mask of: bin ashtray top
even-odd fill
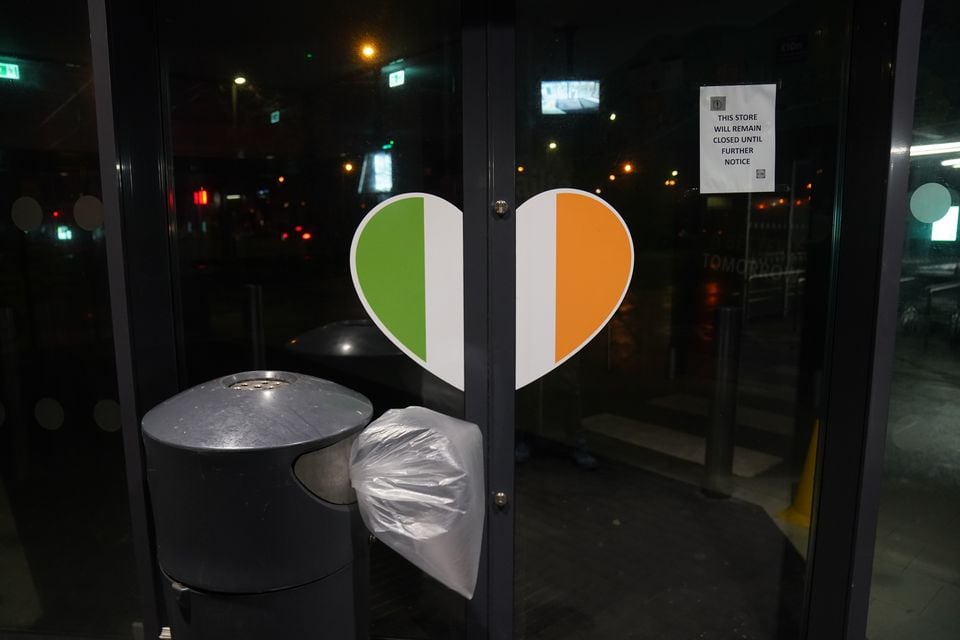
[[[372,406],[369,400],[360,394],[332,382],[310,376],[281,371],[260,370],[238,373],[201,384],[170,398],[149,411],[142,420],[144,436],[171,447],[200,450],[256,450],[295,447],[310,444],[322,447],[345,438],[362,429],[371,419]]]

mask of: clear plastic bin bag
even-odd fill
[[[483,532],[485,492],[482,437],[476,425],[421,407],[389,410],[361,432],[351,448],[350,475],[364,523],[377,538],[435,579],[468,599],[472,597],[476,585]]]

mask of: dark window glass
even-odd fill
[[[809,457],[824,403],[817,392],[822,372],[833,222],[847,2],[682,1],[601,7],[585,2],[522,2],[518,9],[518,203],[551,188],[577,188],[603,199],[621,214],[632,233],[635,261],[631,285],[606,328],[554,372],[520,390],[517,397],[516,638],[797,638],[802,614],[814,458]],[[702,194],[699,190],[699,92],[702,85],[776,84],[775,188],[763,193]],[[732,454],[732,465],[707,472],[705,458]]]
[[[5,7],[0,32],[0,636],[5,631],[92,637],[130,637],[141,606],[137,600],[112,341],[94,105],[94,91],[86,1],[14,4]]]
[[[333,380],[368,395],[378,414],[388,408],[420,404],[462,417],[463,394],[427,373],[384,338],[367,315],[353,288],[348,255],[356,226],[372,208],[390,196],[408,192],[427,192],[462,207],[459,4],[439,1],[412,3],[389,2],[339,3],[271,2],[229,11],[202,3],[177,1],[164,5],[164,54],[167,59],[177,248],[186,377],[189,385],[234,372],[257,368],[287,369]],[[427,578],[406,561],[377,543],[372,549],[372,619],[375,635],[421,638],[456,637],[462,626],[464,601]]]
[[[928,0],[925,4],[913,128],[908,199],[902,203],[906,223],[898,311],[899,316],[883,472],[881,500],[868,623],[868,637],[874,640],[898,639],[927,640],[956,637],[960,622],[960,430],[957,419],[960,394],[960,357],[957,350],[960,333],[960,246],[957,231],[960,179],[960,78],[955,67],[960,51],[960,6],[950,0]]]

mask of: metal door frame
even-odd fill
[[[513,1],[463,2],[463,88],[465,331],[465,356],[466,418],[482,427],[486,447],[487,475],[487,519],[477,592],[468,605],[466,636],[471,639],[513,638],[513,487],[515,344],[515,199],[514,84],[515,62]],[[498,216],[493,209],[495,201],[507,202],[507,214]],[[501,493],[507,502],[500,508],[494,502],[496,494]]]
[[[914,108],[923,7],[923,0],[886,0],[879,2],[855,0],[849,33],[850,49],[847,73],[847,102],[840,167],[839,212],[835,217],[831,317],[828,341],[827,413],[819,450],[805,602],[805,639],[839,637],[859,640],[865,637],[875,542],[894,347]]]

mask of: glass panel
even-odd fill
[[[0,631],[96,637],[131,637],[139,611],[131,537],[112,341],[88,21],[86,2],[58,3],[56,9],[31,2],[6,7],[0,30]]]
[[[388,197],[405,192],[427,192],[462,206],[459,4],[438,0],[409,4],[387,2],[343,3],[276,2],[228,12],[196,2],[166,2],[164,50],[168,59],[180,284],[187,381],[191,385],[232,372],[265,367],[297,371],[330,379],[366,394],[377,410],[419,404],[462,417],[463,394],[428,374],[382,336],[355,294],[348,259],[354,230],[367,212]],[[456,636],[462,626],[463,600],[426,578],[410,564],[378,544],[373,547],[372,619],[375,634],[416,638]]]
[[[868,623],[868,637],[874,640],[898,639],[927,640],[956,637],[960,622],[960,432],[957,427],[960,361],[957,349],[960,336],[960,244],[956,241],[960,183],[960,79],[955,67],[960,50],[960,6],[950,0],[928,0],[925,4],[911,154],[908,201],[904,203],[906,226],[898,308],[899,317],[885,451],[881,500]]]
[[[556,281],[546,285],[558,298],[543,320],[549,364],[561,360],[612,312],[610,323],[561,366],[517,392],[516,638],[796,638],[799,632],[805,575],[816,427],[823,403],[817,392],[822,370],[834,208],[846,3],[791,0],[717,2],[682,0],[654,5],[638,3],[603,12],[588,3],[520,2],[518,22],[518,203],[550,188],[575,188],[597,196],[619,211],[632,235],[635,263],[624,300],[608,299],[589,327],[571,328],[607,278],[598,274],[579,284],[581,298],[561,304],[564,288],[584,277],[563,257],[587,251],[587,235],[562,235],[564,203],[556,199]],[[699,193],[700,86],[776,84],[776,151],[771,192]],[[595,257],[577,264],[586,270],[609,262],[610,240],[593,246]],[[609,215],[602,205],[593,212],[599,226]],[[536,267],[521,262],[519,272]]]

